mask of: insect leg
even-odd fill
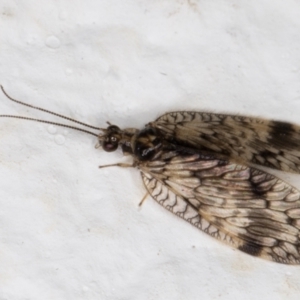
[[[139,204],[139,207],[141,207],[144,202],[149,194],[148,192],[147,192],[142,199]]]
[[[136,164],[134,163],[130,164],[124,163],[117,163],[115,164],[102,165],[98,167],[100,168],[112,167],[114,166],[126,168],[129,167],[136,167]]]

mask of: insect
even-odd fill
[[[11,98],[1,86],[3,93],[11,100],[23,105],[46,112],[79,124],[100,130],[99,135],[81,128],[53,122],[19,116],[5,115],[0,116],[37,121],[70,128],[97,136],[99,147],[108,152],[121,148],[123,154],[132,156],[133,160],[131,165],[121,163],[103,166],[135,167],[139,170],[148,194],[166,209],[217,239],[248,254],[284,264],[300,264],[300,192],[289,184],[259,168],[259,165],[289,172],[300,173],[300,127],[289,123],[239,116],[188,111],[181,111],[166,113],[147,125],[141,130],[130,128],[123,129],[111,124],[106,128],[97,128],[67,117]]]

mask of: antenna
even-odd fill
[[[90,128],[102,131],[105,131],[106,129],[96,127],[79,121],[60,114],[51,111],[37,106],[34,106],[13,98],[7,94],[2,85],[0,85],[0,87],[4,95],[10,100],[19,104],[50,114],[70,121]],[[72,126],[66,124],[49,121],[41,119],[38,119],[21,116],[11,115],[0,115],[0,117],[7,118],[11,118],[27,120],[34,121],[42,123],[50,124],[58,126],[72,129],[96,136],[97,138],[98,136],[99,135],[92,132],[78,127]]]

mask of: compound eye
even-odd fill
[[[110,136],[112,137],[107,137],[106,140],[103,141],[102,146],[103,150],[107,152],[111,152],[115,151],[118,147],[119,143],[119,140],[114,136]]]
[[[113,132],[119,132],[120,130],[120,128],[118,126],[114,125],[110,125],[107,129],[108,131]]]

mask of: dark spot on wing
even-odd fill
[[[253,170],[250,171],[250,176],[249,181],[251,185],[251,189],[252,193],[256,196],[263,196],[265,194],[266,190],[262,188],[261,187],[262,181],[256,182],[258,181],[254,182],[252,179],[253,175]]]
[[[299,147],[300,145],[300,141],[295,138],[295,130],[292,124],[284,122],[274,121],[270,124],[271,131],[270,134],[270,138],[269,136],[268,141],[271,145],[287,148],[292,148]]]
[[[237,248],[240,250],[248,254],[255,256],[260,256],[261,252],[263,247],[259,245],[247,242],[244,243],[244,244]]]
[[[266,192],[262,190],[259,188],[260,187],[256,185],[251,182],[251,189],[254,195],[259,196],[263,196],[265,193]]]
[[[228,165],[228,161],[224,160],[218,160],[218,166],[224,166]]]
[[[268,150],[264,150],[262,151],[261,151],[257,154],[260,154],[258,155],[266,159],[268,159],[268,158],[273,156],[273,153]]]

